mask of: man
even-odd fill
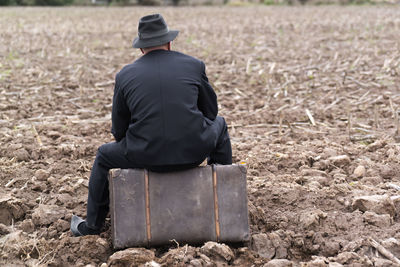
[[[74,215],[71,221],[71,229],[75,236],[94,234],[99,234],[109,209],[108,173],[111,168],[146,168],[153,171],[161,172],[182,170],[198,166],[204,159],[208,158],[208,164],[232,164],[232,158],[231,145],[225,120],[217,115],[218,110],[216,94],[208,81],[205,71],[205,66],[203,62],[187,55],[171,50],[171,42],[178,35],[178,31],[169,30],[161,14],[156,14],[143,17],[139,20],[138,35],[133,42],[133,47],[142,50],[143,56],[123,68],[116,76],[112,110],[112,132],[116,141],[103,145],[99,148],[90,177],[86,221]]]

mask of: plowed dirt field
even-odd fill
[[[169,266],[400,266],[400,134],[399,130],[400,98],[400,6],[301,7],[254,7],[103,8],[0,8],[0,266],[9,266]],[[235,164],[244,161],[248,168],[249,213],[252,240],[248,247],[236,247],[210,243],[200,247],[171,244],[170,248],[157,249],[135,248],[113,254],[109,228],[99,236],[73,237],[68,228],[72,214],[85,216],[88,179],[97,148],[103,143],[112,141],[110,115],[115,74],[125,65],[140,57],[140,51],[130,47],[136,32],[139,17],[154,12],[161,12],[171,28],[181,31],[172,48],[194,56],[206,62],[208,76],[218,95],[221,116],[225,117],[229,125]]]

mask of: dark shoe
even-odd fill
[[[96,235],[100,234],[101,231],[96,229],[94,229],[87,227],[86,222],[86,221],[79,217],[75,215],[73,215],[71,219],[71,224],[70,228],[75,237],[81,236],[92,235]]]

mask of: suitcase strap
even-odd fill
[[[215,165],[212,165],[212,171],[213,185],[214,201],[214,205],[215,221],[216,241],[219,242],[220,240],[220,225],[219,218],[218,201],[217,182],[217,174],[216,170]]]
[[[149,183],[149,174],[147,169],[144,170],[145,182],[145,202],[146,224],[146,228],[147,240],[150,245],[151,237],[150,210]]]

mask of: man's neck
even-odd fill
[[[159,47],[161,48],[153,48],[145,51],[144,53],[145,55],[151,52],[151,51],[160,50],[164,50],[168,51],[169,50],[164,47]]]
[[[152,51],[159,50],[164,50],[168,51],[171,50],[171,42],[168,43],[163,45],[157,46],[146,48],[142,48],[140,49],[144,55]]]

